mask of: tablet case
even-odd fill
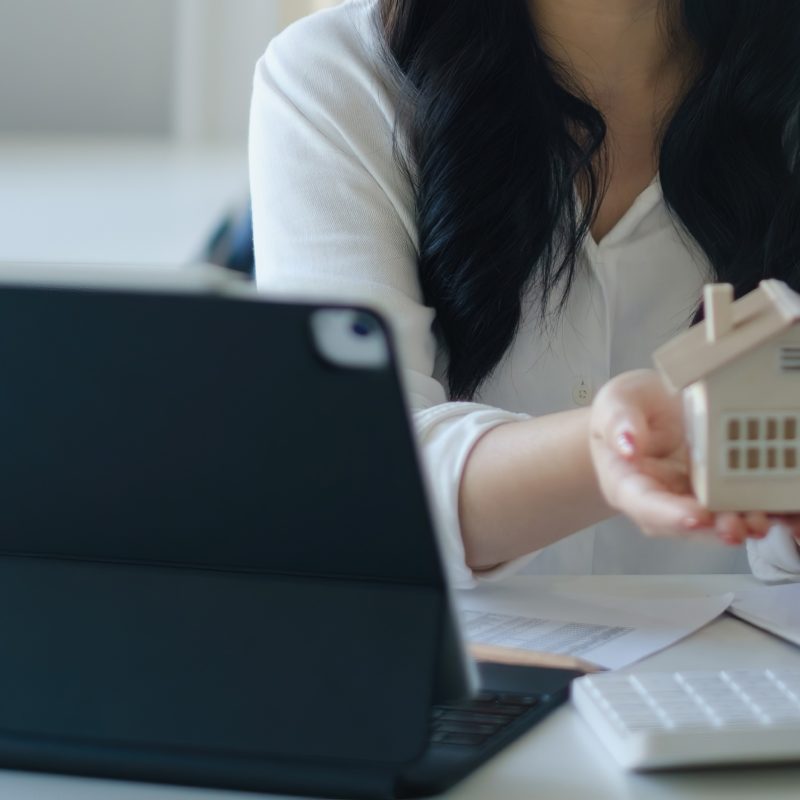
[[[466,694],[468,679],[460,660],[444,579],[395,367],[346,369],[321,360],[308,326],[313,306],[193,295],[0,286],[0,486],[0,639],[0,765],[13,767],[331,797],[390,797],[399,768],[418,757],[427,745],[429,708],[437,691]]]

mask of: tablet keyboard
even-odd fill
[[[431,742],[437,744],[468,746],[482,746],[521,717],[547,700],[547,696],[486,692],[482,692],[473,699],[459,706],[438,706],[433,709],[432,720]]]
[[[430,713],[429,746],[422,756],[403,770],[397,781],[396,794],[403,797],[429,797],[444,792],[520,736],[525,734],[568,699],[570,683],[580,675],[576,671],[480,663],[477,665],[482,690],[475,696],[459,704],[434,706]]]
[[[616,674],[610,673],[585,676],[572,684],[572,701],[582,716],[623,767],[634,769],[644,769],[736,763],[800,761],[800,672],[773,670],[730,670],[732,671]]]

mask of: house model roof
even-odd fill
[[[680,391],[763,344],[787,330],[800,320],[800,296],[784,283],[776,280],[766,280],[761,283],[759,288],[732,304],[732,328],[714,341],[709,341],[708,320],[698,324],[657,350],[653,360],[672,391]]]

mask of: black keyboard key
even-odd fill
[[[437,721],[433,727],[434,732],[457,733],[489,735],[494,733],[502,727],[501,725],[496,725],[443,721]]]
[[[514,718],[506,715],[497,715],[480,712],[464,710],[465,711],[448,710],[438,721],[446,721],[484,724],[505,725]]]
[[[469,708],[479,712],[512,717],[518,716],[526,712],[529,707],[520,705],[512,705],[495,703],[489,704],[472,704]]]
[[[439,742],[443,744],[469,746],[479,746],[485,742],[488,737],[483,735],[450,733],[445,735]]]
[[[524,706],[529,707],[534,707],[549,699],[547,695],[501,695],[497,698],[499,703]]]

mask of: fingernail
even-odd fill
[[[632,457],[636,451],[634,437],[630,432],[623,432],[617,436],[617,447],[621,454],[626,457]]]

